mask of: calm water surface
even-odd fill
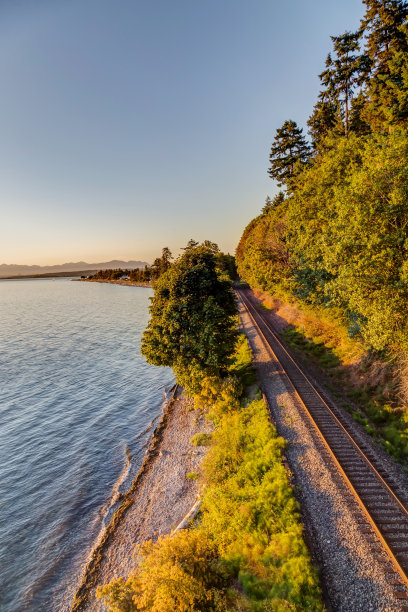
[[[152,294],[151,289],[104,284],[74,282],[70,279],[0,281],[0,608],[3,612],[68,610],[83,565],[98,535],[113,511],[116,491],[126,489],[140,466],[149,439],[151,424],[160,415],[164,390],[172,385],[171,370],[149,366],[140,355],[140,339],[148,319],[148,299]],[[131,450],[131,464],[127,462],[126,448]]]

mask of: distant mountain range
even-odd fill
[[[143,268],[148,262],[140,261],[129,261],[113,260],[108,262],[94,263],[89,263],[82,261],[50,266],[28,265],[6,264],[0,264],[0,278],[15,276],[21,276],[58,273],[93,270],[108,269],[114,269],[118,268],[127,269]]]

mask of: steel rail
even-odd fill
[[[271,346],[271,342],[267,339],[255,317],[261,320],[263,324],[291,365],[301,376],[303,380],[312,391],[342,434],[346,436],[347,441],[351,443],[351,447],[363,461],[377,480],[379,486],[387,492],[406,520],[406,533],[408,529],[408,513],[407,509],[374,466],[370,460],[349,433],[313,384],[284,346],[274,331],[264,317],[245,296],[240,290],[236,291],[251,320],[261,337],[266,347],[271,353],[273,358],[282,369],[309,419],[313,425],[330,456],[342,476],[376,535],[380,541],[403,585],[408,588],[408,578],[407,571],[398,560],[386,539],[385,526],[381,526],[374,516],[351,480],[353,476],[351,467],[344,469],[333,448],[334,440],[330,442],[316,419],[307,406],[307,398],[302,397],[302,392],[299,388],[299,382],[296,384],[288,370],[277,355],[275,349]],[[396,511],[393,507],[389,507],[389,516]],[[381,491],[377,492],[377,496],[381,497]],[[405,548],[408,549],[408,541]],[[331,435],[336,437],[335,433]]]
[[[356,442],[336,415],[304,372],[296,362],[284,346],[277,335],[273,330],[262,314],[256,310],[254,306],[244,297],[244,303],[248,311],[248,303],[262,321],[281,348],[285,353],[287,357],[321,401],[354,446],[375,474],[395,500],[408,519],[408,510],[403,503],[380,474],[361,448]],[[285,370],[282,363],[277,359],[281,366]],[[241,300],[242,298],[242,294],[240,294]],[[292,383],[294,387],[296,386]]]

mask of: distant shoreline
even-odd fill
[[[152,287],[152,283],[145,283],[127,280],[110,280],[87,278],[76,278],[75,281],[88,282],[106,283],[111,284],[115,284],[133,286],[141,287],[150,288]]]
[[[74,277],[78,277],[96,273],[97,271],[96,269],[94,270],[68,271],[61,272],[39,273],[40,274],[14,275],[0,277],[0,281],[3,280],[33,279],[65,278]]]

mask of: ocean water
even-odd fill
[[[95,283],[75,282],[70,279],[0,280],[0,611],[5,612],[34,611],[56,612],[68,610],[83,567],[98,536],[114,510],[117,493],[127,488],[140,467],[154,422],[160,416],[165,392],[174,383],[170,369],[149,366],[140,354],[140,339],[148,319],[148,304],[152,289]]]

